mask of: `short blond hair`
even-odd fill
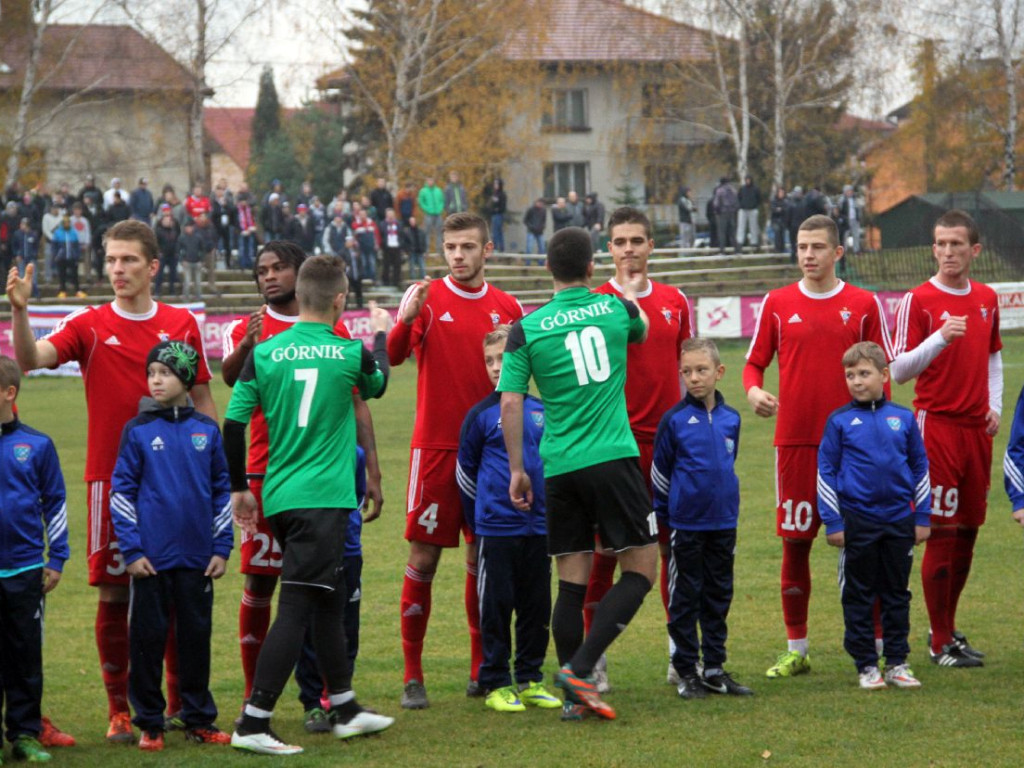
[[[719,350],[714,341],[708,338],[700,338],[692,337],[684,340],[680,347],[680,355],[690,352],[705,352],[709,356],[716,367],[721,364],[721,359]]]
[[[852,367],[862,360],[866,360],[870,362],[875,366],[877,370],[882,371],[888,367],[888,363],[884,351],[877,343],[869,341],[855,343],[845,351],[841,361],[844,368]]]
[[[505,344],[509,336],[511,326],[506,324],[502,324],[495,327],[495,329],[484,336],[483,345],[485,347],[498,344]]]

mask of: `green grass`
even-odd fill
[[[976,645],[990,653],[983,670],[940,670],[929,664],[923,636],[927,625],[917,570],[912,579],[912,662],[925,687],[919,691],[860,692],[852,664],[842,648],[842,622],[835,577],[836,553],[819,541],[813,553],[814,591],[810,608],[813,674],[792,680],[768,681],[762,675],[785,645],[778,593],[780,546],[774,534],[772,423],[751,415],[739,383],[745,344],[723,344],[727,372],[722,391],[745,417],[738,463],[743,499],[736,565],[736,594],[730,619],[729,670],[757,691],[754,698],[684,702],[663,682],[667,664],[664,616],[655,592],[610,653],[610,674],[615,690],[608,699],[620,712],[616,722],[560,723],[557,712],[533,710],[517,715],[499,715],[463,695],[468,673],[468,642],[463,609],[463,570],[458,552],[445,554],[434,588],[434,604],[424,660],[432,708],[407,714],[398,707],[402,678],[398,602],[407,548],[402,536],[408,445],[414,414],[415,371],[411,364],[396,369],[384,400],[372,403],[385,478],[385,515],[364,529],[363,631],[355,685],[361,701],[399,719],[386,735],[344,744],[303,733],[293,683],[282,698],[274,724],[282,736],[306,746],[305,755],[281,761],[304,765],[500,766],[531,763],[608,766],[665,765],[880,765],[935,766],[1020,764],[1021,680],[1024,676],[1021,617],[1021,531],[1009,519],[1000,466],[1013,407],[1024,380],[1024,336],[1006,337],[1005,428],[997,439],[989,521],[980,534],[974,570],[963,599],[959,623]],[[55,751],[55,766],[251,765],[260,760],[223,748],[187,746],[180,735],[171,735],[161,756],[105,744],[106,704],[94,644],[95,592],[87,586],[85,561],[86,509],[82,477],[86,428],[81,384],[76,380],[33,379],[26,382],[19,403],[24,421],[54,436],[69,485],[72,554],[63,581],[47,602],[45,711],[80,741],[76,748]],[[230,728],[242,691],[237,639],[237,608],[241,582],[234,557],[216,591],[212,689],[221,711],[220,725]],[[214,392],[222,414],[230,392],[218,382]],[[895,399],[909,403],[910,389],[898,387]],[[555,670],[552,647],[545,670]]]

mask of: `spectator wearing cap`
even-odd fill
[[[152,194],[148,188],[148,180],[144,177],[140,177],[138,181],[138,186],[130,193],[128,204],[131,214],[131,218],[148,224],[152,223],[153,216],[155,209],[155,202]]]
[[[308,254],[313,255],[316,243],[315,221],[309,213],[309,206],[305,203],[299,203],[296,207],[296,214],[286,221],[283,239],[293,242],[298,245]]]
[[[105,211],[108,211],[114,203],[115,193],[120,193],[124,200],[124,191],[122,188],[122,180],[118,177],[111,178],[111,186],[103,195],[103,207]]]
[[[280,239],[283,235],[285,222],[281,196],[278,192],[271,192],[267,199],[267,203],[260,212],[260,222],[264,231],[264,242]]]

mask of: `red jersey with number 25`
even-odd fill
[[[420,312],[411,325],[399,321],[389,334],[387,347],[391,366],[400,365],[410,354],[415,353],[418,367],[416,420],[410,447],[457,450],[462,422],[471,407],[495,390],[484,364],[483,337],[500,324],[508,324],[523,316],[522,307],[515,298],[486,283],[477,291],[459,284],[450,275],[428,284],[428,292]],[[398,310],[400,317],[415,288],[415,284],[406,291]]]
[[[247,473],[257,475],[265,474],[269,456],[269,438],[267,425],[261,408],[257,407],[253,412],[250,422],[250,437],[247,467]],[[269,304],[263,317],[260,342],[264,341],[292,327],[298,320],[298,315],[285,315],[275,311]],[[225,330],[222,343],[223,357],[226,358],[233,353],[244,337],[248,326],[249,315],[243,315],[234,320]],[[348,329],[340,318],[334,328],[336,334],[343,338],[351,338]]]
[[[626,399],[631,428],[637,441],[653,443],[660,420],[665,413],[679,402],[681,395],[679,368],[680,346],[685,339],[692,336],[691,313],[687,297],[678,289],[649,279],[648,289],[637,296],[637,303],[646,314],[650,324],[647,338],[642,344],[628,344],[627,361]],[[621,286],[613,278],[593,290],[598,293],[622,296]]]
[[[150,350],[159,342],[169,340],[185,341],[197,349],[201,356],[196,384],[207,383],[211,378],[197,320],[188,310],[154,302],[153,308],[147,313],[135,315],[125,312],[112,303],[81,308],[64,318],[46,339],[56,347],[59,365],[74,360],[80,364],[85,389],[88,429],[85,481],[109,480],[116,462],[123,425],[137,415],[140,398],[149,395],[145,361]]]
[[[1002,347],[999,329],[998,297],[992,287],[971,280],[966,290],[957,290],[941,286],[933,278],[908,292],[898,307],[893,351],[897,354],[914,349],[933,333],[939,330],[949,316],[967,316],[966,335],[951,342],[916,378],[914,405],[917,409],[971,420],[983,424],[989,409],[988,361],[991,354],[1000,351]]]
[[[753,339],[747,354],[748,364],[764,370],[778,354],[779,378],[778,409],[774,445],[819,445],[828,415],[851,400],[841,361],[843,354],[852,344],[862,341],[873,341],[881,346],[890,361],[893,356],[880,302],[873,293],[840,281],[838,286],[828,293],[816,294],[806,291],[800,282],[769,292],[762,303]]]

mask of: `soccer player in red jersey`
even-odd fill
[[[13,342],[17,360],[22,369],[52,368],[69,361],[77,361],[81,367],[87,407],[87,451],[85,477],[88,488],[88,544],[89,584],[98,588],[99,601],[95,629],[103,679],[107,691],[110,722],[107,739],[125,743],[133,741],[127,697],[129,579],[110,520],[109,487],[123,426],[136,415],[140,398],[148,395],[145,361],[150,349],[162,340],[181,340],[202,351],[202,336],[196,319],[189,311],[153,301],[150,282],[159,269],[159,251],[153,230],[144,223],[128,220],[112,226],[105,235],[106,269],[116,298],[109,304],[82,308],[65,318],[49,336],[36,341],[28,320],[28,301],[31,294],[31,271],[21,280],[14,269],[8,275],[7,294],[12,307]],[[216,420],[216,408],[209,389],[210,372],[203,354],[192,396],[196,409]],[[176,683],[169,681],[170,711],[175,712]],[[167,649],[172,656],[173,642]],[[176,666],[169,657],[168,666]]]
[[[509,324],[523,315],[519,301],[484,281],[484,266],[493,249],[484,219],[466,212],[449,215],[443,226],[443,250],[450,274],[441,280],[423,280],[408,288],[398,309],[398,321],[387,338],[390,364],[395,367],[415,353],[418,368],[416,420],[412,437],[405,537],[410,543],[410,554],[404,577],[401,600],[401,631],[405,667],[402,706],[410,710],[429,707],[422,669],[422,650],[431,608],[431,584],[444,548],[458,547],[461,530],[467,543],[465,602],[471,638],[471,672],[467,695],[480,695],[476,673],[482,660],[476,580],[476,548],[464,521],[455,473],[460,428],[468,410],[494,390],[479,352],[482,337],[500,324]]]
[[[914,404],[929,460],[933,496],[932,531],[922,562],[922,582],[930,623],[930,659],[939,666],[981,667],[984,654],[972,647],[956,625],[956,609],[971,568],[978,528],[985,522],[994,436],[999,430],[1003,382],[997,294],[988,286],[970,279],[970,269],[982,250],[977,223],[964,211],[950,210],[939,218],[934,227],[933,255],[937,263],[936,275],[906,294],[898,307],[894,343],[893,377],[901,383],[916,377]]]
[[[614,210],[608,221],[609,247],[615,266],[615,276],[593,290],[598,293],[623,295],[622,287],[633,275],[642,274],[645,286],[637,295],[637,302],[650,320],[648,336],[644,343],[628,345],[627,361],[626,402],[632,431],[639,447],[641,471],[649,487],[655,435],[661,416],[680,401],[679,355],[682,342],[693,335],[689,302],[680,289],[648,279],[648,258],[654,246],[650,221],[642,211],[631,207]],[[611,586],[617,561],[615,557],[596,551],[584,606],[585,625],[589,632],[594,609]],[[661,596],[667,611],[668,601],[668,526],[662,525],[659,534],[659,547],[661,551]],[[609,690],[603,659],[594,672],[599,692]]]
[[[245,686],[244,696],[247,700],[251,692],[257,659],[270,624],[272,599],[281,570],[281,550],[261,512],[262,484],[268,461],[269,437],[262,411],[257,407],[251,420],[247,472],[250,488],[257,502],[257,531],[251,534],[243,530],[241,541],[241,570],[245,578],[239,612],[239,639]],[[295,288],[299,268],[307,256],[301,247],[287,241],[270,241],[261,251],[254,270],[257,286],[266,303],[255,312],[238,317],[226,330],[223,339],[222,377],[229,386],[234,386],[247,358],[254,345],[290,328],[298,321],[299,309]],[[369,522],[380,516],[382,503],[381,476],[375,444],[372,419],[368,406],[357,394],[353,394],[358,440],[366,456],[367,506],[363,521]],[[306,711],[306,728],[313,732],[330,729],[327,719],[315,717],[311,709]],[[345,339],[351,336],[340,318],[334,331]]]
[[[754,413],[765,418],[775,416],[777,535],[783,539],[781,578],[782,607],[789,648],[767,672],[769,678],[789,677],[809,671],[807,617],[811,586],[809,555],[821,522],[817,512],[817,452],[828,415],[849,400],[841,359],[846,349],[858,341],[874,341],[881,346],[890,360],[893,356],[881,306],[874,294],[841,281],[836,275],[836,264],[843,255],[835,222],[827,216],[815,215],[802,222],[797,233],[797,259],[804,278],[795,284],[768,292],[762,304],[743,374],[743,384]],[[779,395],[763,389],[765,370],[777,354],[779,369]]]

